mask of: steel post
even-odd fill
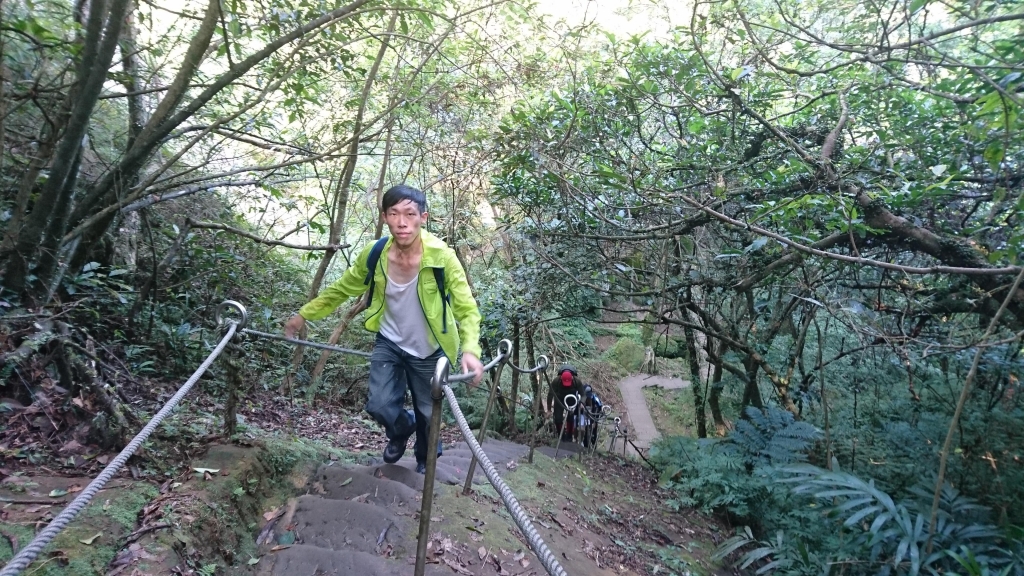
[[[443,387],[447,382],[450,370],[450,366],[447,357],[443,356],[438,360],[431,383],[432,410],[427,445],[428,449],[421,504],[416,560],[414,574],[418,576],[424,576],[426,551],[429,538],[430,523],[432,503],[436,473],[437,455],[436,447],[439,440],[443,406]]]
[[[511,344],[508,340],[502,340],[499,344],[499,354],[501,359],[492,375],[491,389],[477,439],[478,443],[482,445],[485,441],[488,423],[500,386],[500,378],[505,364],[511,351]],[[468,469],[463,491],[464,496],[470,494],[472,489],[472,481],[474,477],[476,468],[477,461],[475,454],[471,459]],[[502,353],[501,349],[503,344],[508,342],[507,352]]]

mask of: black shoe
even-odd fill
[[[383,459],[385,463],[392,464],[398,461],[405,453],[408,436],[406,436],[400,439],[393,439],[389,441],[383,452]]]
[[[421,462],[418,462],[416,468],[416,472],[420,474],[424,474],[425,476],[426,468],[426,464]]]

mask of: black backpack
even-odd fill
[[[363,284],[369,286],[366,306],[368,309],[372,301],[375,284],[374,274],[383,250],[389,238],[388,236],[384,236],[376,241],[369,254],[367,260],[367,265],[368,271]],[[447,333],[447,307],[450,303],[450,296],[445,290],[444,268],[432,267],[433,274],[442,298],[442,333]]]

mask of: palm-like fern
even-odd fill
[[[841,521],[842,530],[854,535],[853,550],[857,560],[868,560],[880,574],[948,574],[959,567],[968,569],[973,574],[1012,572],[1024,568],[1018,556],[995,526],[984,522],[980,516],[986,509],[948,485],[943,488],[934,533],[929,543],[930,504],[931,494],[922,487],[916,491],[922,501],[897,502],[869,481],[839,470],[834,462],[835,470],[829,471],[805,464],[790,465],[782,469],[791,476],[782,481],[794,483],[793,492],[814,497],[827,503],[828,516]],[[762,560],[768,560],[758,572],[789,567],[808,560],[807,555],[787,544],[780,532],[774,541],[758,542],[748,530],[725,542],[718,552],[721,557],[752,544],[758,546],[745,554],[740,561],[745,567]]]
[[[746,409],[746,418],[736,422],[735,429],[724,444],[731,451],[742,457],[750,465],[782,465],[806,460],[806,451],[817,438],[819,433],[815,427],[808,423],[796,420],[793,414],[788,411],[769,406],[762,410],[752,407]]]

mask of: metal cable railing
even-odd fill
[[[479,440],[474,437],[449,384],[472,380],[476,374],[468,373],[451,375],[447,356],[439,359],[434,375],[431,394],[433,403],[427,446],[436,446],[439,440],[442,409],[441,399],[446,397],[459,426],[460,430],[474,454],[467,472],[465,492],[469,493],[478,460],[489,481],[499,494],[517,525],[527,539],[530,546],[551,576],[568,576],[554,555],[547,547],[510,489],[500,477],[481,446],[487,430],[487,423],[499,389],[502,368],[507,364],[520,373],[529,374],[545,370],[549,362],[546,356],[541,356],[538,365],[532,368],[522,368],[509,363],[513,347],[509,340],[503,338],[498,345],[498,353],[490,362],[483,366],[483,373],[492,373],[492,382],[489,390],[488,401],[481,424]],[[428,450],[420,517],[420,525],[415,572],[416,576],[422,576],[425,569],[426,548],[429,532],[437,458],[436,450]],[[343,353],[368,357],[370,353],[329,345],[286,337],[244,328],[245,308],[233,301],[229,306],[236,309],[243,317],[242,333],[283,342]],[[217,308],[217,320],[219,325],[221,310],[230,304],[226,302]]]
[[[299,339],[291,338],[270,333],[249,329],[241,329],[242,333],[258,336],[262,338],[290,343],[303,346],[353,355],[370,358],[372,353],[351,349]]]
[[[432,392],[433,406],[427,446],[435,446],[440,436],[442,398],[446,399],[458,424],[460,431],[474,454],[473,461],[468,471],[467,486],[471,483],[474,472],[473,464],[478,460],[487,478],[501,498],[516,524],[550,576],[568,576],[557,559],[544,542],[510,488],[502,479],[481,446],[481,442],[474,437],[448,382],[467,380],[474,375],[470,374],[450,375],[450,365],[446,357],[441,357],[438,361],[432,381]],[[420,519],[420,527],[414,576],[423,576],[425,569],[426,547],[429,531],[437,457],[436,450],[428,450]],[[506,352],[500,354],[489,366],[498,366],[500,375],[500,366],[507,362],[508,352],[512,349],[509,342]],[[486,412],[481,426],[480,435],[482,439],[486,433]],[[491,396],[492,400],[499,381],[495,378]]]
[[[332,351],[368,357],[370,353],[275,335],[245,328],[248,319],[246,309],[237,301],[225,301],[217,307],[215,317],[218,327],[226,325],[222,313],[231,308],[240,316],[240,320],[227,320],[225,333],[215,348],[176,393],[129,443],[73,501],[0,570],[0,576],[15,576],[21,573],[66,526],[80,513],[190,391],[200,378],[235,337],[244,334]],[[478,460],[491,484],[499,494],[514,520],[550,576],[568,576],[553,554],[548,548],[508,486],[501,478],[481,446],[487,429],[487,419],[499,388],[501,368],[507,363],[512,351],[512,342],[503,339],[499,344],[497,356],[482,369],[485,373],[495,369],[487,407],[481,426],[480,439],[474,437],[449,384],[474,379],[473,373],[452,375],[447,357],[439,359],[432,382],[431,395],[434,403],[427,446],[435,446],[439,439],[442,408],[441,399],[446,398],[462,433],[474,455],[468,472],[466,489],[468,493]],[[424,574],[427,538],[436,472],[437,452],[429,449],[425,476],[415,574],[420,576]],[[548,366],[547,357],[541,356],[539,365],[528,370],[512,365],[513,369],[527,374],[543,370]]]
[[[25,547],[14,556],[0,572],[0,576],[15,576],[23,571],[42,551],[89,503],[143,443],[189,392],[198,380],[221,353],[246,320],[244,313],[241,321],[228,321],[227,329],[220,342],[192,375],[150,421],[77,497],[63,510]],[[217,309],[218,325],[221,325],[220,316],[223,307],[230,304],[226,302]]]

